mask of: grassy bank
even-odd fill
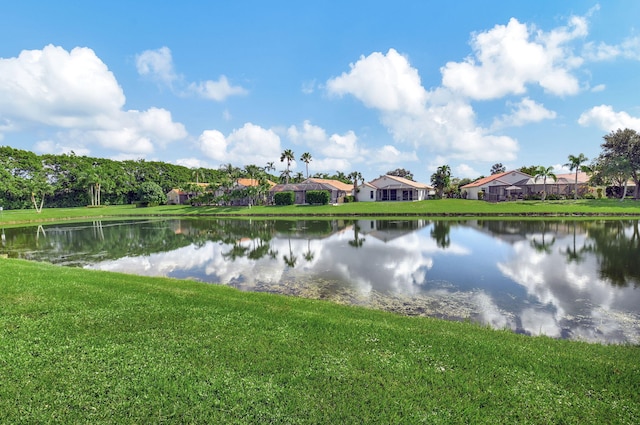
[[[534,201],[491,203],[478,201],[449,199],[414,202],[367,202],[321,206],[301,206],[225,207],[158,206],[149,208],[137,208],[133,205],[113,206],[98,208],[45,208],[39,215],[33,210],[5,210],[0,215],[0,224],[19,224],[33,222],[53,221],[67,219],[84,219],[129,216],[147,216],[151,215],[176,216],[190,215],[225,216],[394,216],[401,215],[427,217],[456,216],[613,216],[640,216],[640,202],[633,201],[603,200],[551,201],[546,202]]]
[[[469,324],[397,315],[317,301],[254,293],[242,293],[232,289],[193,282],[96,272],[0,258],[0,423],[412,423],[635,423],[640,415],[640,347],[610,346],[528,337]]]

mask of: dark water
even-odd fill
[[[511,221],[477,220],[443,221],[415,220],[237,220],[174,219],[146,221],[113,221],[3,229],[0,254],[67,265],[153,276],[164,276],[230,285],[243,290],[273,292],[383,309],[409,315],[433,316],[455,320],[469,320],[528,334],[607,343],[640,343],[640,234],[638,220],[602,221]]]

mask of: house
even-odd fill
[[[362,185],[358,186],[356,191],[355,198],[357,202],[375,202],[376,198],[377,188],[370,183],[363,183]]]
[[[505,200],[510,196],[520,196],[526,191],[523,187],[533,179],[531,175],[515,170],[502,173],[494,174],[490,176],[479,179],[460,188],[464,198],[466,192],[466,199],[478,200],[479,199],[484,199],[488,201],[498,201]]]
[[[166,194],[167,198],[167,204],[174,205],[179,205],[185,203],[189,198],[188,193],[178,188],[174,188]]]
[[[238,178],[235,185],[231,189],[231,193],[236,193],[245,189],[260,186],[260,181],[256,179],[246,178]],[[230,201],[231,205],[236,206],[245,206],[254,204],[258,200],[250,196],[244,197],[233,197]],[[272,188],[277,184],[269,180],[266,180],[267,185]],[[224,191],[224,189],[219,189],[215,192],[219,197]],[[264,198],[263,201],[267,201]]]
[[[433,187],[426,184],[417,182],[400,177],[388,175],[383,175],[368,183],[368,186],[362,184],[361,189],[358,193],[358,200],[371,200],[371,187],[375,188],[375,201],[418,201],[427,199],[429,195],[433,190]]]
[[[173,188],[166,194],[167,198],[167,204],[174,204],[178,205],[186,203],[188,200],[197,195],[196,191],[188,191],[178,188]],[[190,182],[192,183],[187,183],[186,187],[199,187],[202,192],[206,191],[209,187],[209,183],[198,183]]]
[[[309,178],[300,183],[279,184],[272,187],[270,191],[270,197],[273,198],[274,193],[292,191],[295,195],[294,204],[306,204],[306,191],[312,191],[327,190],[330,194],[329,203],[342,203],[345,196],[350,195],[353,191],[353,185],[336,180],[315,178]]]

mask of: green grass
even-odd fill
[[[470,324],[399,315],[317,301],[257,293],[243,293],[227,287],[183,281],[84,270],[0,258],[0,423],[385,423],[491,423],[564,423],[569,424],[636,423],[640,415],[640,346],[608,346],[524,336]]]
[[[96,208],[45,208],[40,215],[33,210],[7,210],[0,213],[0,223],[9,224],[19,224],[33,222],[54,221],[66,219],[84,219],[129,216],[181,216],[185,215],[236,216],[328,216],[338,217],[357,216],[395,216],[399,215],[429,217],[448,216],[510,216],[587,215],[613,215],[618,216],[629,215],[640,216],[640,203],[635,201],[602,200],[532,201],[493,203],[480,201],[449,199],[414,202],[366,202],[343,204],[336,206],[303,206],[229,207],[162,206],[146,208],[137,208],[131,205]]]

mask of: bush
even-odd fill
[[[582,199],[596,199],[596,197],[593,193],[587,192],[589,193],[585,193],[582,197]]]
[[[306,199],[307,203],[312,204],[316,204],[327,205],[329,202],[330,195],[328,190],[311,190],[306,192]]]
[[[344,203],[351,203],[355,202],[355,196],[351,195],[346,195],[344,198]]]
[[[551,194],[547,194],[546,198],[544,199],[549,200],[560,200],[564,197],[558,194],[552,193]]]
[[[155,205],[165,204],[167,200],[166,196],[161,186],[154,182],[143,182],[139,187],[137,192],[138,202],[142,204],[157,204]]]
[[[285,191],[287,192],[283,192],[275,193],[274,197],[274,201],[275,205],[281,205],[279,206],[289,205],[293,205],[295,200],[295,195],[293,191]]]

